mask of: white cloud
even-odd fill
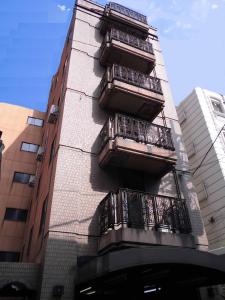
[[[214,2],[211,6],[211,9],[215,10],[215,9],[219,8],[219,5],[215,3]]]
[[[65,5],[62,5],[58,4],[57,7],[59,9],[62,11],[64,11],[68,10]]]

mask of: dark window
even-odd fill
[[[44,233],[45,222],[47,209],[48,201],[48,199],[46,198],[43,204],[42,209],[40,224],[39,229],[39,235]]]
[[[213,100],[212,99],[212,103],[214,111],[222,113],[224,112],[222,106],[223,105],[219,102],[221,101]]]
[[[16,182],[26,184],[28,183],[30,178],[31,174],[23,173],[19,172],[15,172],[14,175],[13,182]]]
[[[54,157],[55,153],[55,139],[54,139],[51,145],[50,153],[49,164],[49,166]]]
[[[44,120],[37,118],[32,117],[28,117],[27,122],[28,124],[36,126],[41,127],[43,126]]]
[[[18,262],[20,257],[20,253],[18,252],[12,252],[4,251],[0,251],[0,261],[9,262]]]
[[[39,145],[34,144],[30,143],[22,142],[21,146],[21,150],[23,151],[35,153],[38,151]]]
[[[32,241],[33,233],[33,225],[30,231],[28,244],[27,251],[27,256],[30,254],[30,250]]]
[[[28,211],[25,209],[8,208],[6,208],[4,219],[5,220],[15,221],[26,222],[27,214]]]

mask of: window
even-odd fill
[[[47,209],[48,201],[48,199],[46,198],[43,204],[42,209],[40,224],[39,229],[39,235],[44,233],[45,222]]]
[[[31,125],[38,126],[38,127],[42,127],[44,122],[44,120],[37,118],[32,117],[28,117],[27,123]]]
[[[37,153],[39,146],[39,145],[34,144],[30,143],[22,142],[21,147],[21,151],[31,152],[33,153]]]
[[[213,109],[215,112],[224,113],[223,106],[222,108],[222,104],[219,100],[213,99],[212,100]]]
[[[19,172],[15,172],[14,175],[13,182],[16,182],[25,184],[29,183],[29,181],[31,174],[23,173]]]
[[[29,212],[25,209],[8,208],[6,208],[4,219],[5,220],[13,221],[26,222],[27,216],[27,212]]]
[[[9,262],[18,262],[20,257],[20,253],[18,252],[1,251],[0,251],[0,261]]]

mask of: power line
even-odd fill
[[[198,169],[202,166],[202,164],[210,151],[214,145],[217,139],[224,128],[225,124],[224,124],[219,132],[216,137],[214,141],[204,156],[200,163],[193,172],[193,176],[195,174]]]

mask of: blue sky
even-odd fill
[[[74,0],[19,0],[10,0],[1,2],[0,12],[0,101],[12,103],[38,109],[45,110],[52,76],[56,72],[68,27],[71,17]],[[149,23],[158,28],[161,45],[175,102],[177,105],[194,87],[199,86],[225,94],[225,61],[224,57],[225,39],[224,29],[225,25],[225,0],[118,0],[117,2],[143,13],[148,16]],[[106,2],[102,0],[97,2],[104,4]]]

